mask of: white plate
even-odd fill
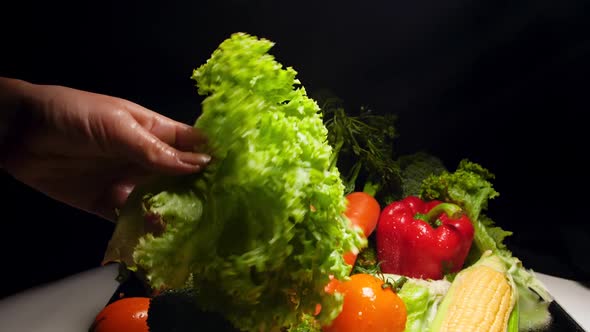
[[[18,294],[0,300],[0,331],[13,332],[86,332],[97,314],[108,302],[119,285],[116,279],[118,272],[117,265],[108,265],[86,271],[46,285],[28,290]]]
[[[586,331],[590,331],[590,315],[588,315],[588,311],[590,308],[590,289],[579,282],[574,281],[540,273],[535,273],[539,280],[544,283],[558,304]]]
[[[119,285],[115,278],[118,272],[116,265],[109,265],[90,270],[41,287],[35,288],[13,296],[0,300],[0,331],[23,332],[83,332],[87,331],[97,313],[105,306],[113,295]],[[590,307],[590,289],[577,282],[544,274],[537,273],[538,278],[544,283],[564,310],[585,330],[590,331],[590,316],[587,312]]]

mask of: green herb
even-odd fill
[[[322,96],[324,102],[320,102],[325,124],[329,132],[328,139],[335,152],[330,163],[336,165],[342,174],[346,194],[355,191],[364,191],[372,195],[384,206],[391,202],[416,193],[423,179],[433,174],[439,174],[446,169],[439,159],[425,152],[420,152],[410,155],[396,156],[394,144],[397,138],[396,124],[397,116],[393,114],[379,114],[366,107],[361,107],[357,113],[346,112],[340,99],[330,95]]]
[[[381,272],[377,258],[376,251],[372,242],[370,242],[368,247],[361,250],[356,259],[355,264],[352,270],[351,274],[363,273],[375,275],[381,273]]]
[[[396,137],[395,123],[396,115],[381,115],[375,114],[365,107],[361,107],[357,114],[351,115],[347,114],[337,98],[330,97],[321,104],[325,124],[329,132],[328,139],[335,152],[332,158],[332,164],[338,166],[342,171],[347,193],[363,188],[358,182],[360,176],[365,182],[375,184],[378,189],[374,191],[398,192],[401,187],[399,165],[393,160],[393,142]]]

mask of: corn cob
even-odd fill
[[[507,331],[509,319],[516,303],[517,291],[511,276],[507,271],[506,263],[489,251],[483,254],[481,259],[473,265],[461,271],[455,278],[447,294],[443,300],[431,327],[431,332],[503,332]]]

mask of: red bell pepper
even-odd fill
[[[377,256],[382,272],[397,274],[409,277],[428,279],[441,279],[446,272],[457,272],[462,268],[473,241],[474,233],[473,224],[457,205],[438,201],[424,201],[414,196],[410,196],[402,200],[394,202],[383,209],[377,227],[376,236]]]

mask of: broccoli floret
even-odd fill
[[[150,332],[185,332],[208,331],[231,332],[240,332],[219,314],[210,312],[206,312],[200,309],[196,300],[194,290],[185,287],[185,289],[167,290],[151,298],[148,314],[147,322]]]

